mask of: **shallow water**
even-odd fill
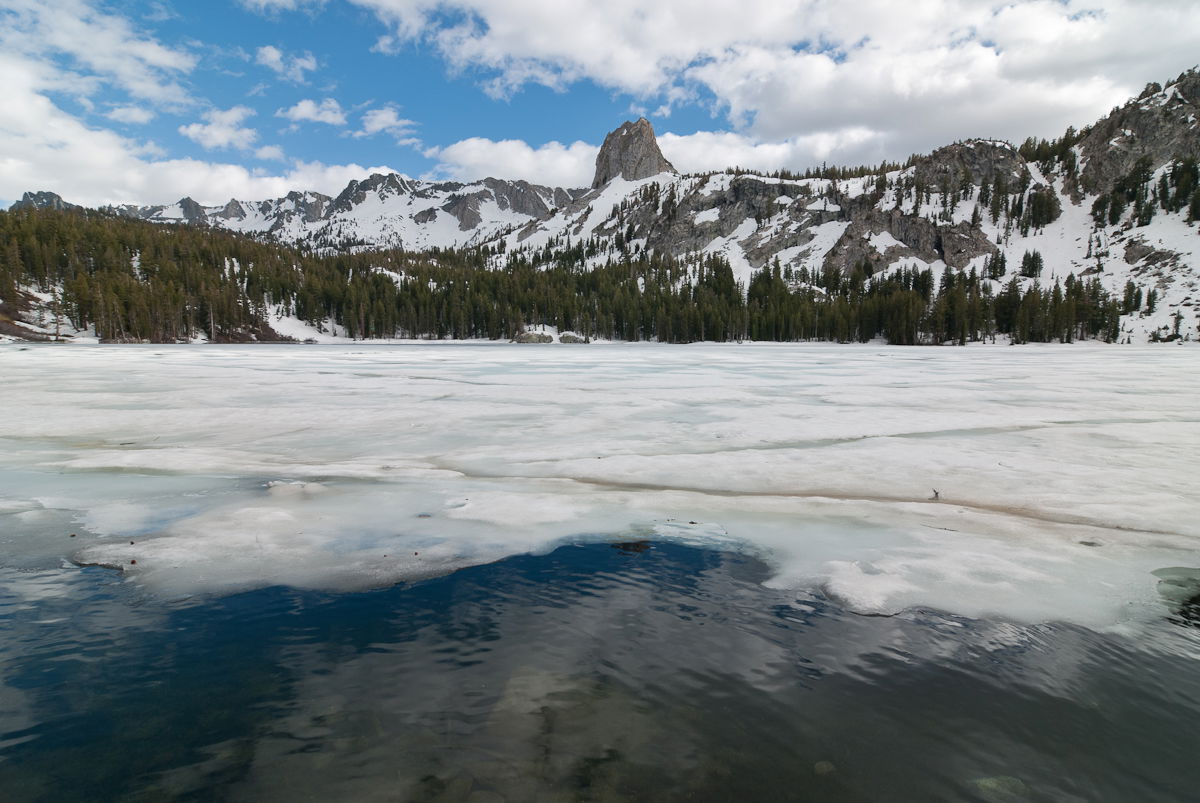
[[[532,347],[434,345],[427,347],[0,347],[0,786],[8,800],[308,799],[476,800],[1186,800],[1199,783],[1192,724],[1200,713],[1200,549],[1198,355],[1184,348],[908,349],[815,346]]]
[[[895,617],[854,616],[818,596],[783,593],[762,586],[769,567],[742,555],[667,544],[565,546],[547,555],[515,557],[420,583],[360,593],[303,592],[276,587],[222,597],[170,603],[146,597],[112,573],[87,569],[71,580],[71,594],[30,603],[8,597],[2,604],[4,684],[22,697],[0,715],[0,785],[7,800],[918,800],[1187,800],[1200,783],[1193,724],[1200,713],[1199,630],[1167,625],[1135,640],[1060,624],[1021,626],[914,611]]]

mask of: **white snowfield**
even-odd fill
[[[502,346],[430,344],[419,346],[0,346],[5,381],[0,389],[0,577],[37,577],[37,582],[12,583],[15,593],[51,594],[81,571],[72,563],[109,565],[160,594],[222,593],[274,584],[339,590],[374,587],[576,542],[664,539],[758,555],[775,568],[770,584],[799,594],[822,593],[861,613],[888,614],[921,607],[1028,622],[1067,620],[1095,627],[1138,626],[1167,614],[1154,570],[1200,566],[1200,356],[1194,348],[1069,346],[975,349],[909,349],[874,346],[710,345]]]

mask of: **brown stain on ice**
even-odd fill
[[[938,506],[995,514],[1051,524],[1082,526],[1100,529],[1150,535],[1181,537],[1182,533],[1160,529],[1130,527],[1081,516],[1037,510],[1022,506],[998,504],[953,498],[940,494],[938,498],[887,494],[862,494],[824,489],[772,490],[739,490],[672,484],[664,484],[596,478],[544,475],[519,475],[483,471],[452,465],[443,461],[431,460],[431,464],[436,468],[453,471],[469,478],[482,479],[526,479],[570,482],[608,490],[687,493],[722,498],[768,498],[841,501]]]

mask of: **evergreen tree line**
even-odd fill
[[[992,276],[946,269],[936,283],[931,269],[903,268],[884,275],[870,276],[864,266],[857,267],[847,276],[829,267],[815,276],[804,270],[792,274],[802,282],[811,282],[806,290],[790,290],[786,272],[774,266],[755,273],[748,291],[748,337],[758,340],[812,340],[865,341],[878,337],[899,345],[981,341],[1005,334],[1015,343],[1061,341],[1096,338],[1111,342],[1118,338],[1120,315],[1138,311],[1142,297],[1129,297],[1124,306],[1113,299],[1096,278],[1084,281],[1072,276],[1047,288],[1035,281],[1024,288],[1016,275],[996,291],[992,289],[1005,271],[1002,257],[989,262],[997,266]]]
[[[1002,258],[990,259],[983,275],[947,269],[937,282],[931,271],[908,268],[875,277],[862,265],[845,274],[832,268],[814,272],[768,265],[755,273],[746,289],[739,285],[727,260],[711,255],[678,260],[655,254],[615,254],[602,265],[589,267],[600,243],[591,240],[503,256],[495,249],[440,250],[418,253],[393,250],[324,256],[211,228],[159,225],[91,211],[22,210],[0,213],[0,299],[12,300],[19,285],[54,294],[53,312],[80,329],[91,324],[105,340],[171,342],[203,337],[222,342],[265,337],[275,308],[319,327],[335,323],[351,337],[512,338],[529,326],[550,325],[591,338],[685,342],[701,340],[864,341],[880,336],[895,344],[966,342],[1007,334],[1018,342],[1089,338],[1116,339],[1119,316],[1141,307],[1140,293],[1113,300],[1095,280],[1068,279],[1049,288],[1014,278],[1001,284],[1007,269]],[[1041,257],[1023,260],[1021,273],[1036,276],[1041,270]]]

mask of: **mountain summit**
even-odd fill
[[[638,180],[667,172],[677,173],[676,169],[663,155],[658,146],[654,130],[650,122],[643,117],[635,122],[627,122],[607,135],[597,157],[595,174],[592,187],[599,188],[618,176],[627,180]]]
[[[11,205],[10,210],[29,209],[44,209],[67,210],[81,208],[77,205],[64,201],[57,193],[46,191],[25,192],[20,200]]]

